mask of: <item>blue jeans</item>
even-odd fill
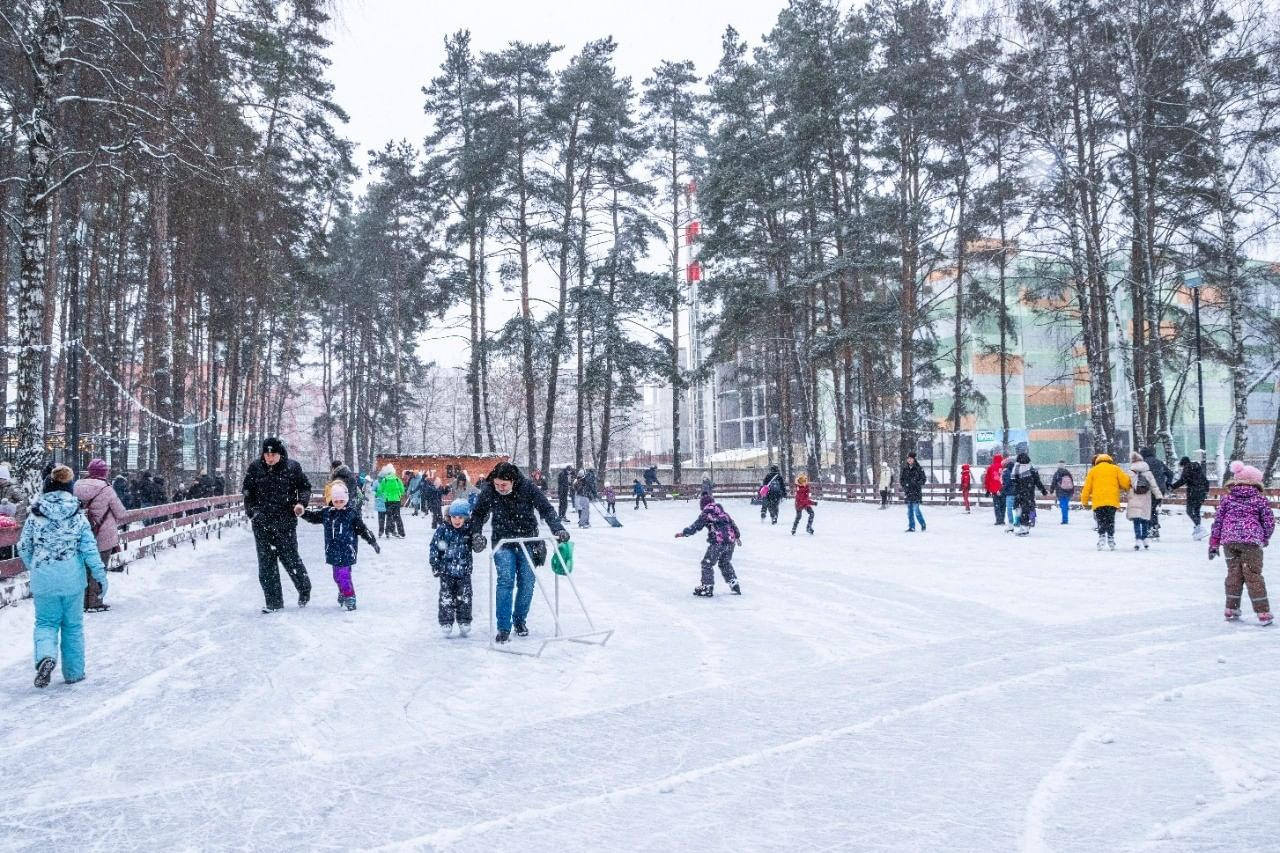
[[[917,520],[922,530],[926,529],[925,521],[921,511],[921,503],[906,503],[909,529],[914,530]]]
[[[82,592],[64,596],[35,596],[34,658],[36,664],[45,657],[59,660],[59,648],[61,651],[61,668],[64,680],[75,681],[84,677],[84,644],[83,621],[84,596]]]
[[[1017,523],[1017,516],[1016,499],[1012,494],[1004,498],[1005,504],[1006,521],[1011,527]]]
[[[496,594],[496,620],[499,631],[510,631],[512,627],[513,605],[513,586],[516,590],[514,597],[514,619],[523,623],[527,618],[533,598],[535,579],[534,571],[523,550],[518,547],[499,547],[494,556],[497,577]]]
[[[1061,520],[1062,524],[1067,524],[1069,520],[1068,516],[1071,496],[1069,495],[1058,496],[1058,503],[1061,513]]]
[[[1132,519],[1134,531],[1135,539],[1139,541],[1147,539],[1150,528],[1150,521],[1146,519]]]

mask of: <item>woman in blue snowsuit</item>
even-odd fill
[[[87,585],[86,568],[101,586],[101,598],[107,597],[108,580],[90,524],[80,510],[79,500],[72,494],[74,471],[59,464],[49,472],[44,484],[44,492],[32,506],[23,528],[17,551],[30,573],[30,586],[35,606],[34,655],[36,674],[34,683],[37,688],[47,687],[61,651],[61,669],[66,683],[73,684],[85,678],[83,619],[84,592]]]

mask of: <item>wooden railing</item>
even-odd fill
[[[190,541],[194,547],[197,538],[207,538],[212,534],[220,537],[222,528],[243,521],[243,496],[236,494],[154,506],[128,511],[120,528],[120,548],[110,561],[110,569],[120,570],[128,563],[150,554],[154,557],[158,550]],[[15,552],[12,558],[0,560],[0,579],[13,578],[26,570]],[[7,552],[17,544],[21,532],[20,528],[0,529],[0,552]]]

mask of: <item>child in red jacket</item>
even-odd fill
[[[813,528],[814,514],[813,508],[817,503],[811,499],[809,481],[807,475],[801,474],[796,480],[795,503],[796,513],[791,533],[795,535],[803,512],[808,512],[807,531],[811,536],[814,532]]]
[[[970,499],[970,494],[972,483],[972,478],[970,465],[966,463],[961,465],[960,483],[960,487],[964,508],[967,514],[971,512]]]

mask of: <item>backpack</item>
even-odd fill
[[[1141,475],[1138,475],[1132,491],[1136,495],[1144,495],[1150,492],[1150,486],[1146,477]]]
[[[770,481],[767,488],[769,496],[776,496],[774,497],[781,495],[782,489],[781,479],[776,474]]]
[[[1069,491],[1074,490],[1074,482],[1071,474],[1067,471],[1061,478],[1058,485],[1058,488],[1065,491]]]

